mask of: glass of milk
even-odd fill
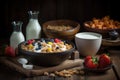
[[[77,50],[80,52],[80,55],[85,56],[91,55],[92,56],[96,55],[96,54],[100,48],[102,40],[102,35],[97,33],[91,32],[79,32],[81,33],[77,33],[75,36],[75,42]]]

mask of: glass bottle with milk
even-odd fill
[[[38,17],[39,11],[33,11],[35,12],[29,11],[28,10],[29,18],[30,18],[26,28],[26,40],[32,39],[36,39],[40,38],[41,34],[41,27],[38,21]]]
[[[13,31],[10,37],[10,46],[14,48],[14,50],[19,46],[17,45],[23,41],[25,41],[25,39],[21,29],[22,27],[23,22],[21,21],[14,21],[12,22],[13,30]]]

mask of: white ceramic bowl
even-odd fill
[[[79,32],[81,33],[77,33],[75,36],[75,41],[77,49],[80,53],[80,55],[85,56],[92,55],[90,56],[96,55],[96,54],[100,48],[102,40],[102,35],[97,33],[91,32]]]

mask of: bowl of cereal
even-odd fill
[[[78,22],[70,20],[51,20],[53,21],[48,21],[44,23],[43,24],[43,32],[45,33],[46,37],[51,38],[58,38],[68,40],[73,40],[75,36],[76,33],[79,32],[80,28],[80,24]]]
[[[100,19],[96,18],[91,19],[93,20],[91,21],[86,21],[84,24],[84,29],[87,31],[94,32],[102,34],[103,38],[109,38],[110,37],[109,32],[113,32],[111,31],[116,30],[119,34],[120,32],[120,22],[118,21],[116,21],[112,19],[111,20],[109,16],[106,16]]]
[[[26,58],[27,60],[28,58],[29,63],[32,63],[33,65],[46,66],[53,66],[58,65],[65,61],[65,60],[69,59],[69,58],[74,50],[75,48],[74,44],[70,41],[66,40],[62,40],[57,38],[43,38],[39,39],[35,39],[29,40],[23,42],[18,45],[18,51],[19,55],[20,55]]]

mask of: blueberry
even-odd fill
[[[45,40],[46,43],[50,42],[50,39],[49,38]]]
[[[41,48],[37,48],[34,50],[39,50]]]
[[[50,39],[50,42],[54,42],[54,39]]]
[[[109,33],[111,40],[115,40],[119,37],[119,33],[116,31],[114,30],[110,32]]]
[[[41,48],[41,46],[39,46],[34,50],[40,50]]]
[[[38,43],[38,46],[41,46],[41,43]]]
[[[41,45],[37,45],[39,46],[37,47],[41,49],[42,46]]]

